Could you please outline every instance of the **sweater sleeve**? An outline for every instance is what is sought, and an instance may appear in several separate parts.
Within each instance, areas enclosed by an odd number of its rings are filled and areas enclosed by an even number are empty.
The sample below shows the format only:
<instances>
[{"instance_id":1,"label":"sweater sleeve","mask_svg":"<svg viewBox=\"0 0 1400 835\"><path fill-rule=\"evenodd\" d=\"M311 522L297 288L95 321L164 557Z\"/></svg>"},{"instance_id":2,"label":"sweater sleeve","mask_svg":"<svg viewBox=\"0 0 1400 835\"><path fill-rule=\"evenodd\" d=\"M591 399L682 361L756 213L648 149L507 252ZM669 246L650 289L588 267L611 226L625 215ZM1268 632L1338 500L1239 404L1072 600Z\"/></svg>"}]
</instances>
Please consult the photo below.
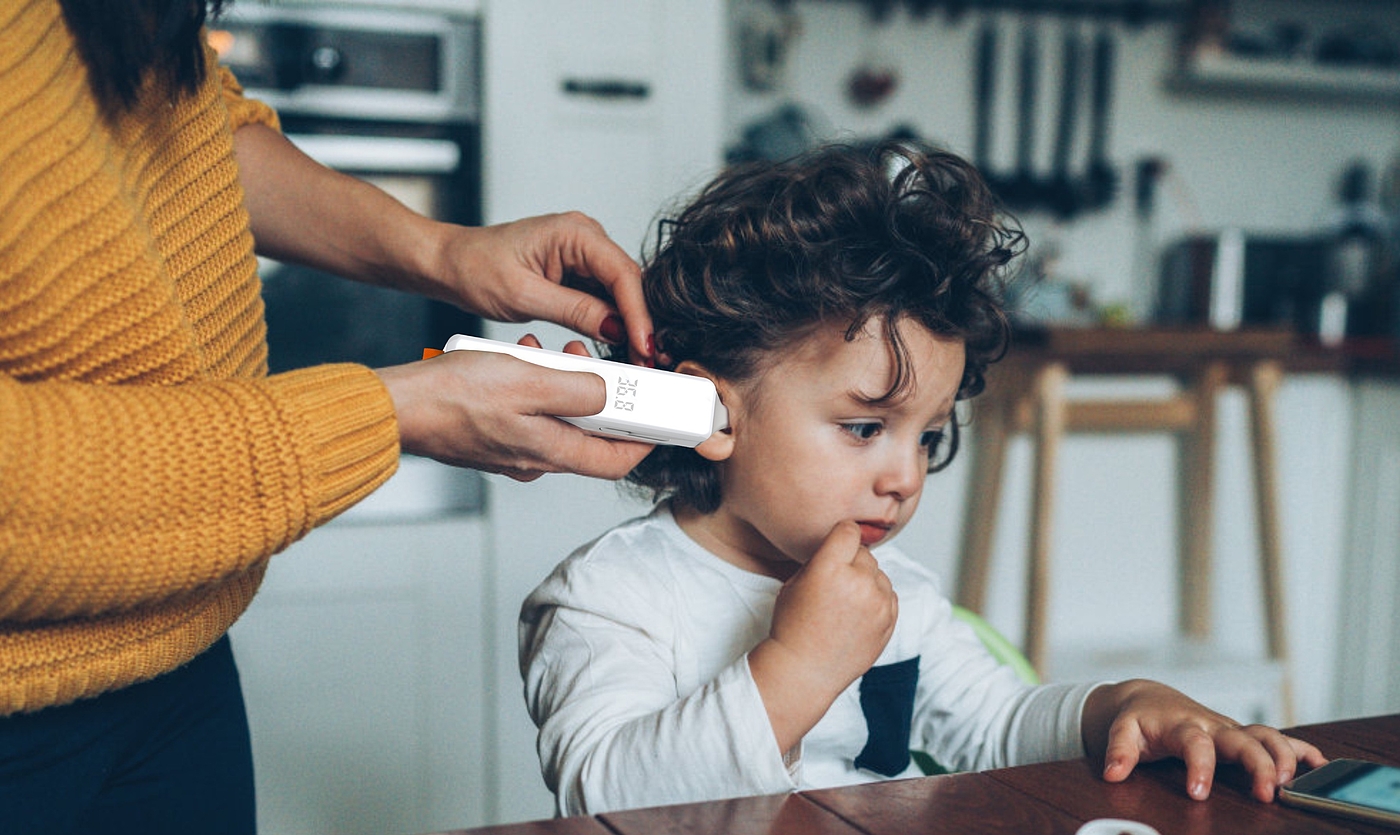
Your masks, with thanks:
<instances>
[{"instance_id":1,"label":"sweater sleeve","mask_svg":"<svg viewBox=\"0 0 1400 835\"><path fill-rule=\"evenodd\" d=\"M666 638L664 604L634 596L625 584L612 584L582 574L545 583L524 605L521 623L521 663L528 709L539 729L538 748L545 777L562 815L595 814L602 811L793 791L798 785L779 749L745 656L740 656L692 693L679 693Z\"/></svg>"},{"instance_id":2,"label":"sweater sleeve","mask_svg":"<svg viewBox=\"0 0 1400 835\"><path fill-rule=\"evenodd\" d=\"M280 120L272 107L263 102L245 97L243 88L231 71L226 66L214 64L211 56L211 65L219 77L223 101L229 113L230 127L234 131L247 124L263 124L280 131Z\"/></svg>"},{"instance_id":3,"label":"sweater sleeve","mask_svg":"<svg viewBox=\"0 0 1400 835\"><path fill-rule=\"evenodd\" d=\"M394 472L398 453L397 427L388 393L370 369L349 364L315 367L259 379L205 380L174 386L97 385L67 382L23 382L0 375L0 622L33 622L120 612L210 586L280 550L369 493Z\"/></svg>"}]
</instances>

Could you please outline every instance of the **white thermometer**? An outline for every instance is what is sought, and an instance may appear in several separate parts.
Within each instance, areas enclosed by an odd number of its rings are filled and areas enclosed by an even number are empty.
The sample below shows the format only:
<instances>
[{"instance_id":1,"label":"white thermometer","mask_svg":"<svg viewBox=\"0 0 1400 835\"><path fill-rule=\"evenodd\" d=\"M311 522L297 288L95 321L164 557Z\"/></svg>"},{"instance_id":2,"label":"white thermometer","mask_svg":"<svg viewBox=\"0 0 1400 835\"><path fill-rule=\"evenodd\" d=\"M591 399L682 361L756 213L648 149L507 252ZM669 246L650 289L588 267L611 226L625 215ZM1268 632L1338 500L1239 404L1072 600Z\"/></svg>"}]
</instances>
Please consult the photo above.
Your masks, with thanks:
<instances>
[{"instance_id":1,"label":"white thermometer","mask_svg":"<svg viewBox=\"0 0 1400 835\"><path fill-rule=\"evenodd\" d=\"M608 400L602 411L590 416L560 418L591 433L612 437L693 448L728 425L728 415L712 382L707 378L458 334L447 341L443 351L471 350L506 354L534 364L558 370L590 372L600 376L608 387Z\"/></svg>"}]
</instances>

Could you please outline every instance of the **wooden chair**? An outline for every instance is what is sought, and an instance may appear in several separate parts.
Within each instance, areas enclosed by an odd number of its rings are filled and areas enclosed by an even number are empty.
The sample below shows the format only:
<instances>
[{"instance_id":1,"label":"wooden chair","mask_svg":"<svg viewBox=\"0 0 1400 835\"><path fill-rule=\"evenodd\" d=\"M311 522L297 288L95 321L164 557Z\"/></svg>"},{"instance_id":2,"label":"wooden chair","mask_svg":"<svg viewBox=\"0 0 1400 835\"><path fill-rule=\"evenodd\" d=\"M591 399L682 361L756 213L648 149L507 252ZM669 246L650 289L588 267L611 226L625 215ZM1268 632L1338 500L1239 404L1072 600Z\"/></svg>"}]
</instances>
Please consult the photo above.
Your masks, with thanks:
<instances>
[{"instance_id":1,"label":"wooden chair","mask_svg":"<svg viewBox=\"0 0 1400 835\"><path fill-rule=\"evenodd\" d=\"M1284 669L1281 701L1286 721L1292 716L1276 486L1273 398L1284 374L1281 358L1290 352L1291 336L1276 332L1176 332L1104 330L1049 332L1038 344L1022 345L988 375L988 390L973 403L972 471L963 527L956 603L977 614L985 607L992 541L1000 500L1006 445L1015 433L1030 432L1034 443L1033 490L1030 523L1023 651L1036 670L1046 670L1046 616L1049 586L1051 529L1060 442L1066 433L1165 432L1179 440L1181 474L1178 483L1180 599L1178 603L1180 631L1190 639L1207 639L1211 631L1211 596L1215 428L1217 395L1227 385L1242 385L1248 392L1253 471L1268 655ZM1146 400L1070 400L1064 389L1074 374L1171 375L1182 383L1175 396Z\"/></svg>"}]
</instances>

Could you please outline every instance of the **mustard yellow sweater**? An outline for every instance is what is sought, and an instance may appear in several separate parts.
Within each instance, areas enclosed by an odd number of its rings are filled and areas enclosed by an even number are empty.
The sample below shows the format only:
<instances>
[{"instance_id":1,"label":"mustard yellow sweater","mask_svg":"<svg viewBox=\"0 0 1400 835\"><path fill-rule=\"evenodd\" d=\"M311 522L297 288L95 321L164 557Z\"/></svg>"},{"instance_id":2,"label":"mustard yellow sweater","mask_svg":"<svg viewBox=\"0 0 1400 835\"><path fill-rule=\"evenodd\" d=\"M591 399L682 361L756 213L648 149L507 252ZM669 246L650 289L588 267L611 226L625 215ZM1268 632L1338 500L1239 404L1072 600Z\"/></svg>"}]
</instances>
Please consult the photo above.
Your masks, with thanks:
<instances>
[{"instance_id":1,"label":"mustard yellow sweater","mask_svg":"<svg viewBox=\"0 0 1400 835\"><path fill-rule=\"evenodd\" d=\"M276 126L272 111L243 97L234 79L211 62L207 84L174 107L158 90L114 125L102 120L57 0L0 1L0 715L67 703L147 679L183 664L220 637L247 606L272 555L369 493L393 472L399 452L390 397L370 369L342 364L267 376L264 320L253 248L232 150L232 130L252 120Z\"/></svg>"}]
</instances>

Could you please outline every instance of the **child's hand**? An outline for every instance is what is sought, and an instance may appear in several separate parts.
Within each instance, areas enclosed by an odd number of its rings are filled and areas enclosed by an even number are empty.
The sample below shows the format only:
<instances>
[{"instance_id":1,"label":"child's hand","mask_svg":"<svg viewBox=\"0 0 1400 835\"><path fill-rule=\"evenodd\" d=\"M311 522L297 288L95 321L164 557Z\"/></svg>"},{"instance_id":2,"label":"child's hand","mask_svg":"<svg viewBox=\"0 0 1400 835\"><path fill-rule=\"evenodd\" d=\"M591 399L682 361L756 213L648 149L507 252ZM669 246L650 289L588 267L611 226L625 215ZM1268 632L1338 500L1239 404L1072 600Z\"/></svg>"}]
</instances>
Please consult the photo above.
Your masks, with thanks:
<instances>
[{"instance_id":1,"label":"child's hand","mask_svg":"<svg viewBox=\"0 0 1400 835\"><path fill-rule=\"evenodd\" d=\"M1091 755L1104 754L1104 779L1110 782L1124 781L1138 763L1176 756L1186 762L1188 795L1201 801L1209 796L1217 760L1238 763L1252 778L1254 795L1263 802L1272 802L1277 787L1292 778L1300 761L1311 768L1327 762L1317 748L1264 725L1243 726L1205 707L1166 685L1140 679L1096 688L1086 702L1081 729L1086 749Z\"/></svg>"},{"instance_id":2,"label":"child's hand","mask_svg":"<svg viewBox=\"0 0 1400 835\"><path fill-rule=\"evenodd\" d=\"M859 527L850 521L836 525L816 553L784 586L778 596L770 632L771 638L802 658L807 669L831 682L836 694L868 670L888 642L897 619L898 599L887 576L883 573L870 551L861 544Z\"/></svg>"},{"instance_id":3,"label":"child's hand","mask_svg":"<svg viewBox=\"0 0 1400 835\"><path fill-rule=\"evenodd\" d=\"M861 544L859 527L852 521L837 524L811 559L783 585L776 602L769 637L749 653L749 664L782 750L792 747L817 722L843 690L871 667L889 640L897 618L898 600L889 580L868 549Z\"/></svg>"}]
</instances>

